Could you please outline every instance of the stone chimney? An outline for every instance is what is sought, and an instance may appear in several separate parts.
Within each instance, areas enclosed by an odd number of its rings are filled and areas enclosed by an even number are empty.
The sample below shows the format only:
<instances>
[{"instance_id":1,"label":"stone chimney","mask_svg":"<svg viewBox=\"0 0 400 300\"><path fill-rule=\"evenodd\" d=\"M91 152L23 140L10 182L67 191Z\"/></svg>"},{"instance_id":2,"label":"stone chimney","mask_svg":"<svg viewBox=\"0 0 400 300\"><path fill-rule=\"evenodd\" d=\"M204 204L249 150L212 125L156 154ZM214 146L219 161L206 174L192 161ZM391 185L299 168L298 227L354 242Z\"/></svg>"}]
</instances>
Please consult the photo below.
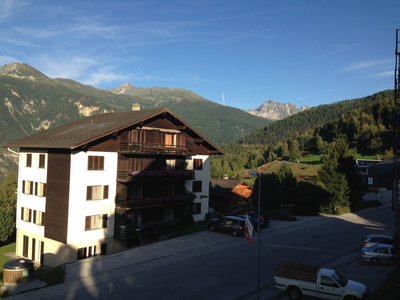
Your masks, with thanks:
<instances>
[{"instance_id":1,"label":"stone chimney","mask_svg":"<svg viewBox=\"0 0 400 300\"><path fill-rule=\"evenodd\" d=\"M140 104L136 103L135 103L133 104L132 105L132 111L139 111L140 109Z\"/></svg>"},{"instance_id":2,"label":"stone chimney","mask_svg":"<svg viewBox=\"0 0 400 300\"><path fill-rule=\"evenodd\" d=\"M229 178L228 175L229 174L224 174L223 177L223 179L227 180Z\"/></svg>"}]
</instances>

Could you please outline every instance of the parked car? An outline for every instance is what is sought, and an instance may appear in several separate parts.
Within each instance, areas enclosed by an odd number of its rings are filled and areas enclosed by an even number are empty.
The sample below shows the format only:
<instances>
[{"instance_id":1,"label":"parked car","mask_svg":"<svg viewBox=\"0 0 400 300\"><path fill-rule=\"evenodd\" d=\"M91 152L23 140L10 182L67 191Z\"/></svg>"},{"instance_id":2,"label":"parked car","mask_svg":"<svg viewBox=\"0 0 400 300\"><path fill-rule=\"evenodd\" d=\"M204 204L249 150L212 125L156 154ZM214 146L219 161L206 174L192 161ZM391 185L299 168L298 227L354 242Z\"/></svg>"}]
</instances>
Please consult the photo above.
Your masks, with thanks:
<instances>
[{"instance_id":1,"label":"parked car","mask_svg":"<svg viewBox=\"0 0 400 300\"><path fill-rule=\"evenodd\" d=\"M393 245L382 244L378 244L378 245L367 248L362 248L361 253L363 260L369 262L374 265L378 265L388 263L393 263L394 261L394 252Z\"/></svg>"},{"instance_id":2,"label":"parked car","mask_svg":"<svg viewBox=\"0 0 400 300\"><path fill-rule=\"evenodd\" d=\"M252 225L255 232L257 231L258 225L258 221L256 217L249 215L248 216L248 217ZM244 219L245 221L246 215L238 215L238 217Z\"/></svg>"},{"instance_id":3,"label":"parked car","mask_svg":"<svg viewBox=\"0 0 400 300\"><path fill-rule=\"evenodd\" d=\"M306 295L328 299L342 299L347 300L354 299L367 299L370 293L369 289L363 284L350 280L349 280L333 269L322 268L315 266L289 262L282 262L282 268L276 266L274 273L275 288L286 291L290 299L300 299L302 295Z\"/></svg>"},{"instance_id":4,"label":"parked car","mask_svg":"<svg viewBox=\"0 0 400 300\"><path fill-rule=\"evenodd\" d=\"M257 231L258 225L258 217L257 213L250 212L248 215L249 218L253 226L255 231ZM262 212L260 216L261 218L260 228L265 228L269 226L270 225L270 221L267 215L263 213ZM246 215L240 215L238 216L245 219Z\"/></svg>"},{"instance_id":5,"label":"parked car","mask_svg":"<svg viewBox=\"0 0 400 300\"><path fill-rule=\"evenodd\" d=\"M391 236L385 235L381 235L371 234L366 236L362 239L362 243L361 248L367 248L378 245L379 244L384 244L393 245L393 237Z\"/></svg>"},{"instance_id":6,"label":"parked car","mask_svg":"<svg viewBox=\"0 0 400 300\"><path fill-rule=\"evenodd\" d=\"M226 216L219 218L219 219L208 224L209 230L215 232L213 231L218 231L227 233L231 234L235 237L244 235L245 225L245 219L239 217L233 216Z\"/></svg>"}]
</instances>

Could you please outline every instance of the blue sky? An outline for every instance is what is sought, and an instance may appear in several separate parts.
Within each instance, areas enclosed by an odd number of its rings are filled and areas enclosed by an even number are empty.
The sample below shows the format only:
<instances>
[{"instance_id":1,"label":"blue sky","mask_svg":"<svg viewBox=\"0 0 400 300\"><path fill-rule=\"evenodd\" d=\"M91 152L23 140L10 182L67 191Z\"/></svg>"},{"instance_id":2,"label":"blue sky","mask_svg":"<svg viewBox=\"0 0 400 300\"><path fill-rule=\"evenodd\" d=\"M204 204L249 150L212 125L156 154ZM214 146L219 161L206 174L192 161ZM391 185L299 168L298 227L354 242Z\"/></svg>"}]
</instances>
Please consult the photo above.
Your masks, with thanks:
<instances>
[{"instance_id":1,"label":"blue sky","mask_svg":"<svg viewBox=\"0 0 400 300\"><path fill-rule=\"evenodd\" d=\"M273 1L199 0L137 1L70 0L66 1L46 0L0 0L0 65L13 62L27 63L51 78L59 77L71 79L100 88L113 89L127 82L138 87L163 87L188 89L211 101L233 107L249 110L257 107L270 99L282 103L290 102L300 107L304 105L313 106L362 97L384 90L394 88L396 29L400 29L400 0L331 0Z\"/></svg>"}]
</instances>

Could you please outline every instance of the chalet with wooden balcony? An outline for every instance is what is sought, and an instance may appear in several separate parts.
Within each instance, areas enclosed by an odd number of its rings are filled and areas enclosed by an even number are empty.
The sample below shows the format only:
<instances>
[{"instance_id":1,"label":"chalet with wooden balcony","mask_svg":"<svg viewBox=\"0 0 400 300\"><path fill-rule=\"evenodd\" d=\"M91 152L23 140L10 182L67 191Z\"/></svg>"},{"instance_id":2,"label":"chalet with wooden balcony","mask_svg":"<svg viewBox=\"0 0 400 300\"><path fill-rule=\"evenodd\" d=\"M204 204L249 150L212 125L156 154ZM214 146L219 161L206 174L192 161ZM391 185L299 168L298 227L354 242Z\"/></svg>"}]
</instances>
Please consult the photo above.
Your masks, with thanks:
<instances>
[{"instance_id":1,"label":"chalet with wooden balcony","mask_svg":"<svg viewBox=\"0 0 400 300\"><path fill-rule=\"evenodd\" d=\"M141 237L169 232L203 219L208 210L208 189L210 162L210 155L224 153L169 109L150 109L140 111L118 112L93 115L7 144L2 147L17 148L19 155L19 164L17 214L17 254L49 266L53 266L101 254L111 253L137 244Z\"/></svg>"}]
</instances>

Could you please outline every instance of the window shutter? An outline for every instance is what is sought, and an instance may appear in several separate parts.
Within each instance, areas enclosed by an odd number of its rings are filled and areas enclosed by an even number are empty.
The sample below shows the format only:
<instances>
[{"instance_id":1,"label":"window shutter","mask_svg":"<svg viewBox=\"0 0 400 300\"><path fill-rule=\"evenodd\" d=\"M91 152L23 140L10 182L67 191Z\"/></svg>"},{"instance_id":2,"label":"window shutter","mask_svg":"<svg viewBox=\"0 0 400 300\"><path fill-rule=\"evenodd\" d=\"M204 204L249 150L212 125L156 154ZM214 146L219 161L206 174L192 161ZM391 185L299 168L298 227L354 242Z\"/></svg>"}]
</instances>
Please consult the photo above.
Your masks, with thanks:
<instances>
[{"instance_id":1,"label":"window shutter","mask_svg":"<svg viewBox=\"0 0 400 300\"><path fill-rule=\"evenodd\" d=\"M29 194L32 195L33 195L33 183L31 180L30 185L30 189Z\"/></svg>"},{"instance_id":2,"label":"window shutter","mask_svg":"<svg viewBox=\"0 0 400 300\"><path fill-rule=\"evenodd\" d=\"M92 200L92 187L91 186L87 186L87 198L85 199L89 200Z\"/></svg>"},{"instance_id":3,"label":"window shutter","mask_svg":"<svg viewBox=\"0 0 400 300\"><path fill-rule=\"evenodd\" d=\"M24 220L24 207L21 207L21 220Z\"/></svg>"},{"instance_id":4,"label":"window shutter","mask_svg":"<svg viewBox=\"0 0 400 300\"><path fill-rule=\"evenodd\" d=\"M104 170L104 156L100 156L99 159L99 169L97 170Z\"/></svg>"},{"instance_id":5,"label":"window shutter","mask_svg":"<svg viewBox=\"0 0 400 300\"><path fill-rule=\"evenodd\" d=\"M28 222L31 222L31 211L33 210L29 209L28 210L29 215Z\"/></svg>"},{"instance_id":6,"label":"window shutter","mask_svg":"<svg viewBox=\"0 0 400 300\"><path fill-rule=\"evenodd\" d=\"M99 158L98 156L94 156L93 159L93 164L94 162L92 170L98 170L99 166Z\"/></svg>"},{"instance_id":7,"label":"window shutter","mask_svg":"<svg viewBox=\"0 0 400 300\"><path fill-rule=\"evenodd\" d=\"M108 197L109 186L107 185L104 186L103 199L108 199L109 195Z\"/></svg>"},{"instance_id":8,"label":"window shutter","mask_svg":"<svg viewBox=\"0 0 400 300\"><path fill-rule=\"evenodd\" d=\"M102 217L102 228L107 228L108 219L108 215L107 214L103 214Z\"/></svg>"},{"instance_id":9,"label":"window shutter","mask_svg":"<svg viewBox=\"0 0 400 300\"><path fill-rule=\"evenodd\" d=\"M43 197L46 197L47 193L47 183L44 183L43 186Z\"/></svg>"},{"instance_id":10,"label":"window shutter","mask_svg":"<svg viewBox=\"0 0 400 300\"><path fill-rule=\"evenodd\" d=\"M85 231L90 230L91 216L86 216L85 221Z\"/></svg>"},{"instance_id":11,"label":"window shutter","mask_svg":"<svg viewBox=\"0 0 400 300\"><path fill-rule=\"evenodd\" d=\"M22 191L25 195L25 180L23 180L22 183Z\"/></svg>"},{"instance_id":12,"label":"window shutter","mask_svg":"<svg viewBox=\"0 0 400 300\"><path fill-rule=\"evenodd\" d=\"M35 194L37 197L38 193L38 182L35 182Z\"/></svg>"},{"instance_id":13,"label":"window shutter","mask_svg":"<svg viewBox=\"0 0 400 300\"><path fill-rule=\"evenodd\" d=\"M45 168L45 156L44 154L40 154L39 159L39 168Z\"/></svg>"},{"instance_id":14,"label":"window shutter","mask_svg":"<svg viewBox=\"0 0 400 300\"><path fill-rule=\"evenodd\" d=\"M26 166L29 167L31 167L32 161L32 154L27 154L27 162Z\"/></svg>"},{"instance_id":15,"label":"window shutter","mask_svg":"<svg viewBox=\"0 0 400 300\"><path fill-rule=\"evenodd\" d=\"M36 224L36 216L37 212L35 209L33 212L33 223Z\"/></svg>"},{"instance_id":16,"label":"window shutter","mask_svg":"<svg viewBox=\"0 0 400 300\"><path fill-rule=\"evenodd\" d=\"M93 248L93 256L96 256L96 245L94 245Z\"/></svg>"},{"instance_id":17,"label":"window shutter","mask_svg":"<svg viewBox=\"0 0 400 300\"><path fill-rule=\"evenodd\" d=\"M89 156L88 159L88 170L93 170L93 156Z\"/></svg>"},{"instance_id":18,"label":"window shutter","mask_svg":"<svg viewBox=\"0 0 400 300\"><path fill-rule=\"evenodd\" d=\"M40 225L45 226L45 212L42 212L42 224Z\"/></svg>"}]
</instances>

